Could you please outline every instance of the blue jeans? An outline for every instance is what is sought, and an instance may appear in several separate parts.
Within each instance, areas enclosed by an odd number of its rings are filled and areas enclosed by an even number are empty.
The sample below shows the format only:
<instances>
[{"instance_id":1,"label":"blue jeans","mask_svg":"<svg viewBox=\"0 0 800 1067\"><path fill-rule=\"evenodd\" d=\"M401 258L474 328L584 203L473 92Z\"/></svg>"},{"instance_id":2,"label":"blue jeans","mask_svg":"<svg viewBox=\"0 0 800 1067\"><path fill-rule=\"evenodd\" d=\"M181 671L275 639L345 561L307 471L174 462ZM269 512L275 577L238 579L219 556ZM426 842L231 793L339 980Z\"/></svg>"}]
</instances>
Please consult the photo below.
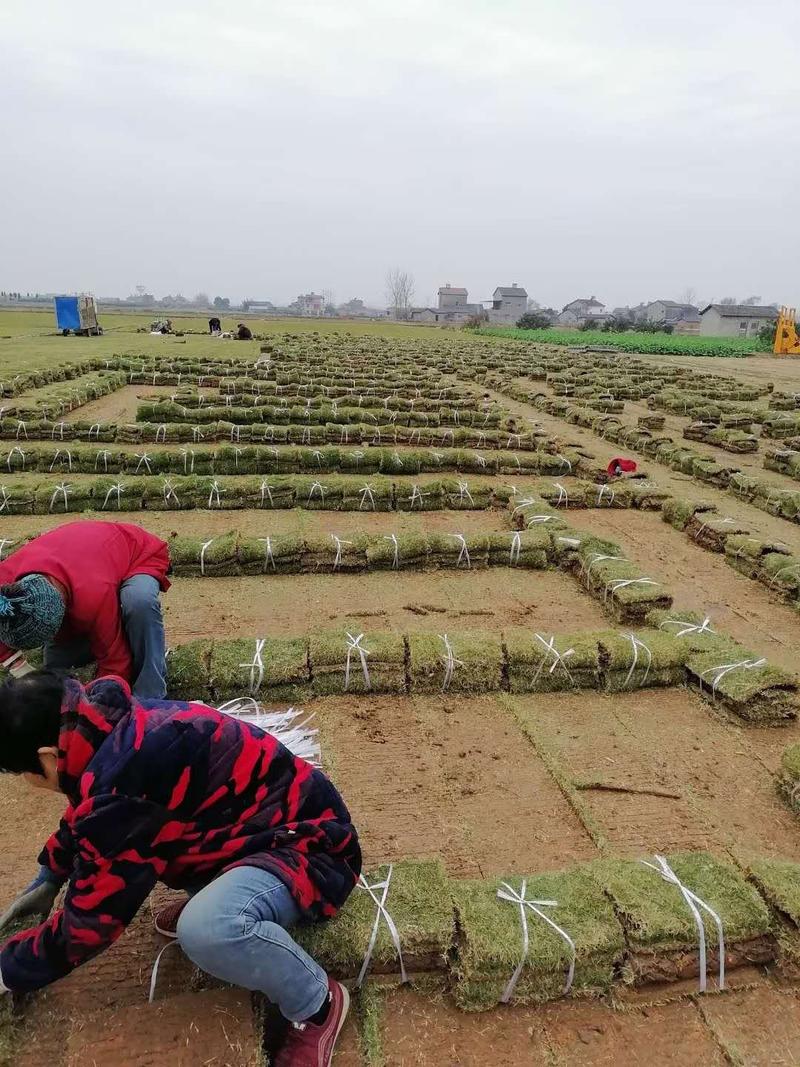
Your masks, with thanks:
<instances>
[{"instance_id":1,"label":"blue jeans","mask_svg":"<svg viewBox=\"0 0 800 1067\"><path fill-rule=\"evenodd\" d=\"M160 599L160 586L156 579L148 575L136 574L121 585L119 595L123 626L133 659L133 694L142 699L163 699L166 694L166 653L164 627ZM47 645L44 650L44 666L49 669L64 670L86 666L94 661L88 639L81 638L74 641Z\"/></svg>"},{"instance_id":2,"label":"blue jeans","mask_svg":"<svg viewBox=\"0 0 800 1067\"><path fill-rule=\"evenodd\" d=\"M290 936L286 929L299 922L300 912L290 892L276 876L257 867L243 866L225 872L191 898L181 914L177 926L178 940L186 955L202 970L234 985L264 993L279 1009L285 1018L298 1022L306 1020L321 1009L329 988L326 973Z\"/></svg>"}]
</instances>

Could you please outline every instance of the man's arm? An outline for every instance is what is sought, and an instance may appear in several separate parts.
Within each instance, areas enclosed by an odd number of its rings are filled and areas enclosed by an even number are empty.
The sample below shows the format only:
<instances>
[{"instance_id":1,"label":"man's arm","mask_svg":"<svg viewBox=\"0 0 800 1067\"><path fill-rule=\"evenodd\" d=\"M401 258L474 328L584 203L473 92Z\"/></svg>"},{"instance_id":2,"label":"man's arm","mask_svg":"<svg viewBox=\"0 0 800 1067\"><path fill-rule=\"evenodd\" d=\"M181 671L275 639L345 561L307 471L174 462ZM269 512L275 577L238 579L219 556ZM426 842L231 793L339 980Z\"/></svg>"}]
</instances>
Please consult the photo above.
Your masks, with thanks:
<instances>
[{"instance_id":1,"label":"man's arm","mask_svg":"<svg viewBox=\"0 0 800 1067\"><path fill-rule=\"evenodd\" d=\"M88 800L75 809L71 831L75 847L75 860L63 906L38 927L15 935L0 950L0 980L11 991L29 992L49 984L101 952L120 936L150 892L168 862L157 854L156 838L165 821L164 809L147 801L114 795L105 795Z\"/></svg>"}]
</instances>

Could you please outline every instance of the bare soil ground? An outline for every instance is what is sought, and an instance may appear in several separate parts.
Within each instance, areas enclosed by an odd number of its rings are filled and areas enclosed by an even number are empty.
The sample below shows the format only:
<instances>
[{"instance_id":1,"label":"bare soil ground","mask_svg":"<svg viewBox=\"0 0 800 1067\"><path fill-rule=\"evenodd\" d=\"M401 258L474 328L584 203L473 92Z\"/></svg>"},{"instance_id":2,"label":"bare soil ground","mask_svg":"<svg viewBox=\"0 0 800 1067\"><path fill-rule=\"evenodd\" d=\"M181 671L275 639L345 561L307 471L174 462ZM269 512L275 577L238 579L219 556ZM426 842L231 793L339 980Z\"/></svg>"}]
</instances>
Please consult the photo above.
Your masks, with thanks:
<instances>
[{"instance_id":1,"label":"bare soil ground","mask_svg":"<svg viewBox=\"0 0 800 1067\"><path fill-rule=\"evenodd\" d=\"M132 423L136 421L136 415L139 404L146 400L153 399L162 400L176 391L175 386L161 386L151 387L140 385L124 386L124 387L114 392L90 402L64 415L64 422L86 421L112 423Z\"/></svg>"},{"instance_id":2,"label":"bare soil ground","mask_svg":"<svg viewBox=\"0 0 800 1067\"><path fill-rule=\"evenodd\" d=\"M376 572L363 574L289 575L237 578L177 578L163 601L168 640L173 643L222 634L231 637L282 634L304 634L313 629L353 625L360 629L440 631L444 628L500 630L508 626L528 626L543 632L601 628L608 623L597 601L584 594L568 576L556 572L522 571L494 567L482 570L426 572Z\"/></svg>"},{"instance_id":3,"label":"bare soil ground","mask_svg":"<svg viewBox=\"0 0 800 1067\"><path fill-rule=\"evenodd\" d=\"M575 509L569 513L569 521L578 528L596 532L600 527L609 538L618 542L630 559L642 564L644 574L661 581L674 596L676 607L710 616L714 626L731 635L748 647L790 670L797 669L800 632L800 614L761 584L744 576L729 566L722 555L710 552L699 546L688 537L662 521L660 514L632 511L582 511Z\"/></svg>"}]
</instances>

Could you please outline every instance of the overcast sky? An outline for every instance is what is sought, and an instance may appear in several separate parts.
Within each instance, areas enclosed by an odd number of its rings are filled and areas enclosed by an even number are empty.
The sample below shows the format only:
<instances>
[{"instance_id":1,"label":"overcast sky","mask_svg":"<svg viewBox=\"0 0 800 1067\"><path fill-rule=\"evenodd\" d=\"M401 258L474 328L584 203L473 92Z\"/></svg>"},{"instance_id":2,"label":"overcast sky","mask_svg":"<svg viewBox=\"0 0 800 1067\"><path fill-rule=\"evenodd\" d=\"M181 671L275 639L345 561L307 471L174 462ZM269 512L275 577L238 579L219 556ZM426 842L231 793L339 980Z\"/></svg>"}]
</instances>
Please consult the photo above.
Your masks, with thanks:
<instances>
[{"instance_id":1,"label":"overcast sky","mask_svg":"<svg viewBox=\"0 0 800 1067\"><path fill-rule=\"evenodd\" d=\"M288 301L311 288L383 305L386 270L397 265L416 277L415 303L429 303L442 283L468 286L471 300L487 299L496 285L520 284L545 305L594 294L608 305L678 297L690 286L702 301L729 295L800 303L800 4L795 0L606 0L227 0L140 0L134 3L4 0L0 14L0 145L0 288L128 295L138 283L157 295L175 291Z\"/></svg>"}]
</instances>

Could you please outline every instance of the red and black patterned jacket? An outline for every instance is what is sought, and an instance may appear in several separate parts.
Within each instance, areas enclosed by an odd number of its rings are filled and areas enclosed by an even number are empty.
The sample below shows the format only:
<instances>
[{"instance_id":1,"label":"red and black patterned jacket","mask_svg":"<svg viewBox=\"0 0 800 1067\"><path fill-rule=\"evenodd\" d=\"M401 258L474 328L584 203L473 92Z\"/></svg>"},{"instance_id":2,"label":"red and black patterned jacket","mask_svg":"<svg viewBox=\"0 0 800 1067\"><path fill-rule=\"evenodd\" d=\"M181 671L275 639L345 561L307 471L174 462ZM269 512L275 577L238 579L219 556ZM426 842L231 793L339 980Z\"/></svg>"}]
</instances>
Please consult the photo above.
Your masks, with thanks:
<instances>
[{"instance_id":1,"label":"red and black patterned jacket","mask_svg":"<svg viewBox=\"0 0 800 1067\"><path fill-rule=\"evenodd\" d=\"M260 867L274 874L288 887L305 917L315 919L334 915L353 889L362 865L357 835L344 802L327 777L262 730L203 705L162 701L135 702L125 681L106 677L84 688L72 679L66 685L59 742L59 782L70 803L60 825L43 850L39 861L68 883L64 905L39 926L12 937L0 950L0 974L7 989L29 992L53 982L103 950L120 936L158 880L173 888L199 885L239 864Z\"/></svg>"}]
</instances>

